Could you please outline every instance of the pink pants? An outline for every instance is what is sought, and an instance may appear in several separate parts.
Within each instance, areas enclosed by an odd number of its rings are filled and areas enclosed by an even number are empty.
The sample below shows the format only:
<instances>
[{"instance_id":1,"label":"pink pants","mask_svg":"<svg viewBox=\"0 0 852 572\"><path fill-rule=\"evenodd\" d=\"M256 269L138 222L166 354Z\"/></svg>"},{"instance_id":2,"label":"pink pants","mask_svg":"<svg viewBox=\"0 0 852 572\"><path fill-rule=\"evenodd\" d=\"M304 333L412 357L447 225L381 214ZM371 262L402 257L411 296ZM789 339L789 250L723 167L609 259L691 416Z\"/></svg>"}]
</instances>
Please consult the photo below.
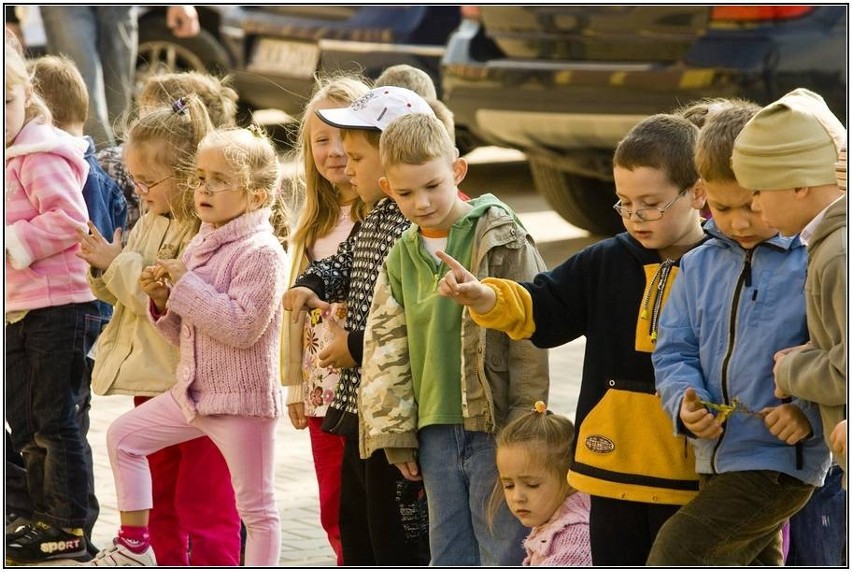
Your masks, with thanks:
<instances>
[{"instance_id":1,"label":"pink pants","mask_svg":"<svg viewBox=\"0 0 852 572\"><path fill-rule=\"evenodd\" d=\"M147 456L151 474L153 504L149 520L151 542L159 566L238 566L240 561L240 520L236 507L234 491L226 462L216 445L206 436L167 447ZM138 406L152 398L136 396L133 403Z\"/></svg>"},{"instance_id":2,"label":"pink pants","mask_svg":"<svg viewBox=\"0 0 852 572\"><path fill-rule=\"evenodd\" d=\"M245 565L278 565L280 552L280 522L274 495L274 448L276 419L225 415L198 416L189 424L170 392L166 392L126 413L113 422L107 434L107 444L116 486L118 510L122 512L152 509L153 504L151 476L147 456L166 447L207 435L222 452L229 469L236 498L237 510L247 529Z\"/></svg>"},{"instance_id":3,"label":"pink pants","mask_svg":"<svg viewBox=\"0 0 852 572\"><path fill-rule=\"evenodd\" d=\"M323 417L307 417L315 469L318 484L321 524L327 535L328 539L337 558L337 566L343 566L343 558L339 524L342 461L344 445L344 437L323 432L321 428Z\"/></svg>"}]
</instances>

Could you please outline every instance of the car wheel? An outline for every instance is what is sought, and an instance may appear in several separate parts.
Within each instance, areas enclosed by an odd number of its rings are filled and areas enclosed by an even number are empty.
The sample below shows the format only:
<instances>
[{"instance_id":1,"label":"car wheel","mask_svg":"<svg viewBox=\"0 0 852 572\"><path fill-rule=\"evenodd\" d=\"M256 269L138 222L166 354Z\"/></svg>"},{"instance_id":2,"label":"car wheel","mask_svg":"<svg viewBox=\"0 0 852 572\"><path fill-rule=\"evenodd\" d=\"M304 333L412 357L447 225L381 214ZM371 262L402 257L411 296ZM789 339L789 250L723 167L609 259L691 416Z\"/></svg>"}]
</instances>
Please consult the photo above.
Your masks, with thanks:
<instances>
[{"instance_id":1,"label":"car wheel","mask_svg":"<svg viewBox=\"0 0 852 572\"><path fill-rule=\"evenodd\" d=\"M224 75L230 67L230 59L226 50L210 32L202 28L197 36L190 38L176 38L167 27L164 17L156 17L140 22L139 31L137 65L135 82L137 95L148 77L159 74L186 71L195 71L217 75Z\"/></svg>"},{"instance_id":2,"label":"car wheel","mask_svg":"<svg viewBox=\"0 0 852 572\"><path fill-rule=\"evenodd\" d=\"M616 201L613 182L577 175L563 171L548 162L529 157L529 163L533 181L539 193L543 195L554 210L567 221L594 234L613 235L623 230L623 225L619 216L612 210L612 204Z\"/></svg>"}]
</instances>

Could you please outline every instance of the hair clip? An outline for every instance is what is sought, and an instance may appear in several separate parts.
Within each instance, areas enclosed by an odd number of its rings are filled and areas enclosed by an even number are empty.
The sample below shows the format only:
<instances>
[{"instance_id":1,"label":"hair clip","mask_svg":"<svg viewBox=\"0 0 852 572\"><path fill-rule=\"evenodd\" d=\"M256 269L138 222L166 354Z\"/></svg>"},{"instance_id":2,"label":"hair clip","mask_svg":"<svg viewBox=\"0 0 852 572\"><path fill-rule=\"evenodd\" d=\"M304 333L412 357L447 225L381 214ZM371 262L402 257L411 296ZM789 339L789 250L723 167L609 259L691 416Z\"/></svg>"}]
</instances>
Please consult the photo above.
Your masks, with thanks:
<instances>
[{"instance_id":1,"label":"hair clip","mask_svg":"<svg viewBox=\"0 0 852 572\"><path fill-rule=\"evenodd\" d=\"M259 125L253 123L248 125L247 130L253 135L258 138L265 138L265 133Z\"/></svg>"},{"instance_id":2,"label":"hair clip","mask_svg":"<svg viewBox=\"0 0 852 572\"><path fill-rule=\"evenodd\" d=\"M173 102L172 107L173 112L181 115L185 115L187 111L189 101L187 97L181 97Z\"/></svg>"},{"instance_id":3,"label":"hair clip","mask_svg":"<svg viewBox=\"0 0 852 572\"><path fill-rule=\"evenodd\" d=\"M547 407L545 402L541 401L537 401L534 405L534 411L540 414L545 414L547 411Z\"/></svg>"}]
</instances>

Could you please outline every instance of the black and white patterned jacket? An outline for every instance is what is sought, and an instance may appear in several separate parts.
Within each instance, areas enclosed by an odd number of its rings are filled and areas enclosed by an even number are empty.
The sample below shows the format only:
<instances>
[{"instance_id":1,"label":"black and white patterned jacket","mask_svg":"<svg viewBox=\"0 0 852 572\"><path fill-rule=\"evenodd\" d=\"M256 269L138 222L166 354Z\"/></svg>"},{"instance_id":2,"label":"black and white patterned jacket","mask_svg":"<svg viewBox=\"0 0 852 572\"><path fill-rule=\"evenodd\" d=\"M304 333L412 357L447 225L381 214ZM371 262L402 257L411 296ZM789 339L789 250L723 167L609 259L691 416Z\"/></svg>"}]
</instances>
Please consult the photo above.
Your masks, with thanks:
<instances>
[{"instance_id":1,"label":"black and white patterned jacket","mask_svg":"<svg viewBox=\"0 0 852 572\"><path fill-rule=\"evenodd\" d=\"M348 344L350 353L357 363L361 363L365 328L372 301L375 284L386 256L401 235L410 225L393 200L385 198L378 203L362 223L359 230L340 245L335 255L313 262L293 285L310 288L322 299L328 302L347 301L347 314L345 328L349 333ZM361 377L361 367L342 369L339 383L323 424L323 429L330 432L355 437L358 433L357 392Z\"/></svg>"}]
</instances>

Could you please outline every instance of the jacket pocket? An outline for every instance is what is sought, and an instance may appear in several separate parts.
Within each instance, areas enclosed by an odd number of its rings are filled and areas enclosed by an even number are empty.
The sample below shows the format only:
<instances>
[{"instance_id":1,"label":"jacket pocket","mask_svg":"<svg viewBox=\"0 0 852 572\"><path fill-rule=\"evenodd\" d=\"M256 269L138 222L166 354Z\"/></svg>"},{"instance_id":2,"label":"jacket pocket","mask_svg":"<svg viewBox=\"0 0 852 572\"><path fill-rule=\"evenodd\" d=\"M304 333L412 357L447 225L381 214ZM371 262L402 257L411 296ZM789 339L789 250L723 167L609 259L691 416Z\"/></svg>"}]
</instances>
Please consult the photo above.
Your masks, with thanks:
<instances>
[{"instance_id":1,"label":"jacket pocket","mask_svg":"<svg viewBox=\"0 0 852 572\"><path fill-rule=\"evenodd\" d=\"M694 454L685 437L673 435L673 426L651 384L630 380L610 379L604 396L583 421L578 433L573 471L604 482L617 483L649 490L658 489L693 493L698 489ZM654 497L644 502L654 502Z\"/></svg>"}]
</instances>

